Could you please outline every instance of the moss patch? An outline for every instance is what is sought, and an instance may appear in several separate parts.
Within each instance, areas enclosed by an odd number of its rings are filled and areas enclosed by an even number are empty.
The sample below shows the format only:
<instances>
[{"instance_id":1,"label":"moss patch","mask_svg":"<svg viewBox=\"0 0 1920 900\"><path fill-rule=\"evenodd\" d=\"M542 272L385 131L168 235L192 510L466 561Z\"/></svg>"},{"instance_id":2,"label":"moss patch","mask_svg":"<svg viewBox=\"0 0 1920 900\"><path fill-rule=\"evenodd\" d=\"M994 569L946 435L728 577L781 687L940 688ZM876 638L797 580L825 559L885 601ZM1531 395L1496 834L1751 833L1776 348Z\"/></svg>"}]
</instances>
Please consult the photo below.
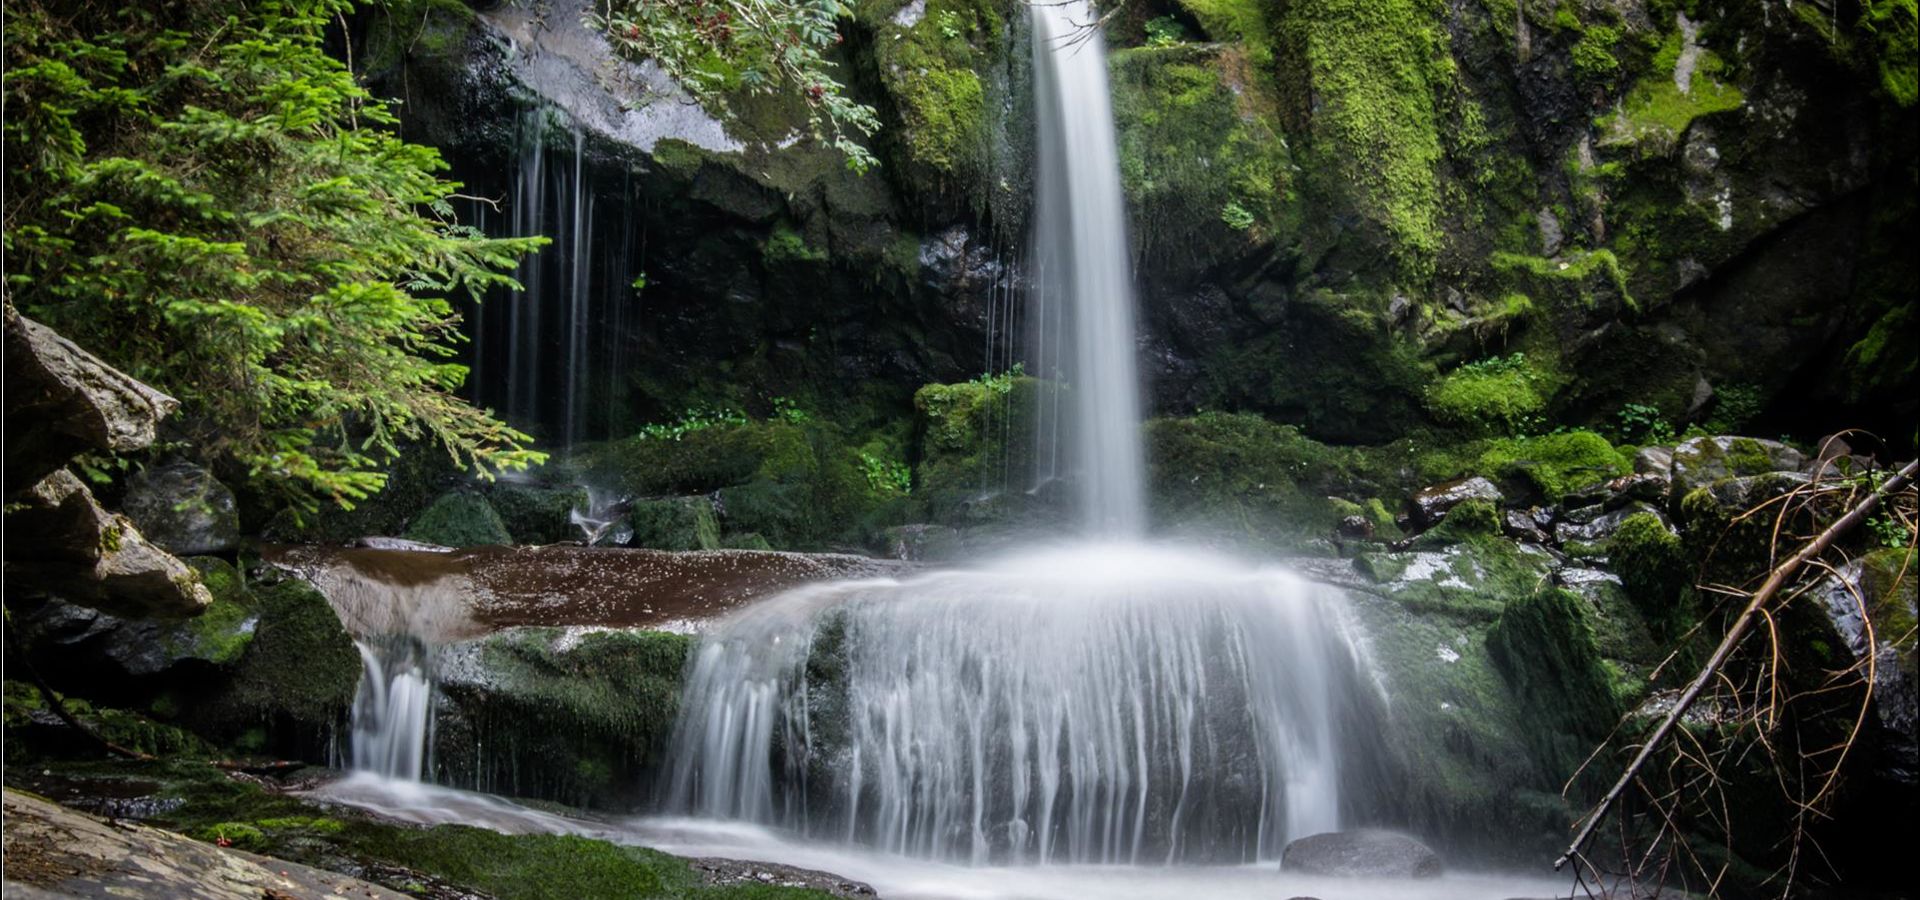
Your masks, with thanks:
<instances>
[{"instance_id":1,"label":"moss patch","mask_svg":"<svg viewBox=\"0 0 1920 900\"><path fill-rule=\"evenodd\" d=\"M1535 368L1522 352L1506 357L1494 357L1461 366L1432 385L1426 397L1429 410L1443 422L1483 434L1516 432L1538 424L1547 403L1551 381Z\"/></svg>"},{"instance_id":2,"label":"moss patch","mask_svg":"<svg viewBox=\"0 0 1920 900\"><path fill-rule=\"evenodd\" d=\"M454 491L443 495L414 519L403 536L408 539L451 547L463 547L513 544L513 539L500 516L483 495L468 491Z\"/></svg>"},{"instance_id":3,"label":"moss patch","mask_svg":"<svg viewBox=\"0 0 1920 900\"><path fill-rule=\"evenodd\" d=\"M1603 437L1591 431L1571 431L1534 437L1503 438L1490 442L1474 464L1477 472L1509 481L1518 481L1537 489L1547 500L1557 500L1568 492L1631 472L1631 461Z\"/></svg>"}]
</instances>

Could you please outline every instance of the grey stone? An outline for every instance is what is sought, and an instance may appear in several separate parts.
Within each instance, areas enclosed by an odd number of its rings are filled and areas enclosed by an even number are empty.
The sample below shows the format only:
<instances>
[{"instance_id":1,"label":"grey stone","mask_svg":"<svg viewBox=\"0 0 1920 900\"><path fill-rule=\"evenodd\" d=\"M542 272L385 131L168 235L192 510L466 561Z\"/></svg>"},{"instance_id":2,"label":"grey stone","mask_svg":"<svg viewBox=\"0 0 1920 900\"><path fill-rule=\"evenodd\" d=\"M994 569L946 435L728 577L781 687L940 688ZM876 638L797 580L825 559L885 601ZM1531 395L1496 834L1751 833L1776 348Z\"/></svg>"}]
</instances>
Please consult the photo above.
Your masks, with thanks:
<instances>
[{"instance_id":1,"label":"grey stone","mask_svg":"<svg viewBox=\"0 0 1920 900\"><path fill-rule=\"evenodd\" d=\"M240 531L235 495L207 469L182 460L142 468L130 477L123 510L149 540L176 555L195 555L227 552L239 547Z\"/></svg>"},{"instance_id":2,"label":"grey stone","mask_svg":"<svg viewBox=\"0 0 1920 900\"><path fill-rule=\"evenodd\" d=\"M1442 874L1444 867L1440 857L1432 850L1413 838L1392 832L1375 830L1358 830L1318 834L1290 842L1284 849L1281 864L1284 871L1326 876L1351 877L1434 878Z\"/></svg>"},{"instance_id":3,"label":"grey stone","mask_svg":"<svg viewBox=\"0 0 1920 900\"><path fill-rule=\"evenodd\" d=\"M1673 449L1664 447L1651 446L1642 448L1634 455L1633 468L1635 473L1669 476L1672 468L1673 458Z\"/></svg>"},{"instance_id":4,"label":"grey stone","mask_svg":"<svg viewBox=\"0 0 1920 900\"><path fill-rule=\"evenodd\" d=\"M1510 537L1523 542L1537 544L1546 542L1548 536L1536 522L1534 511L1510 509L1503 513L1503 530Z\"/></svg>"},{"instance_id":5,"label":"grey stone","mask_svg":"<svg viewBox=\"0 0 1920 900\"><path fill-rule=\"evenodd\" d=\"M204 610L213 599L195 572L179 559L148 542L129 519L101 508L84 483L71 473L61 469L24 494L20 505L7 514L8 534L6 572L10 594L16 587L40 591L101 610L128 616L190 616Z\"/></svg>"},{"instance_id":6,"label":"grey stone","mask_svg":"<svg viewBox=\"0 0 1920 900\"><path fill-rule=\"evenodd\" d=\"M1690 439L1676 447L1672 455L1673 496L1678 499L1698 488L1729 478L1759 475L1770 472L1799 472L1805 464L1805 456L1798 451L1778 442L1758 438L1731 436L1715 436Z\"/></svg>"},{"instance_id":7,"label":"grey stone","mask_svg":"<svg viewBox=\"0 0 1920 900\"><path fill-rule=\"evenodd\" d=\"M22 316L9 303L4 310L5 346L5 491L8 497L37 485L80 453L89 450L124 452L149 446L155 438L159 421L177 407L177 401L117 370L45 326Z\"/></svg>"},{"instance_id":8,"label":"grey stone","mask_svg":"<svg viewBox=\"0 0 1920 900\"><path fill-rule=\"evenodd\" d=\"M1409 500L1407 516L1415 530L1423 530L1439 523L1452 508L1469 500L1485 500L1498 504L1504 497L1495 485L1484 477L1475 476L1428 487L1414 494Z\"/></svg>"}]
</instances>

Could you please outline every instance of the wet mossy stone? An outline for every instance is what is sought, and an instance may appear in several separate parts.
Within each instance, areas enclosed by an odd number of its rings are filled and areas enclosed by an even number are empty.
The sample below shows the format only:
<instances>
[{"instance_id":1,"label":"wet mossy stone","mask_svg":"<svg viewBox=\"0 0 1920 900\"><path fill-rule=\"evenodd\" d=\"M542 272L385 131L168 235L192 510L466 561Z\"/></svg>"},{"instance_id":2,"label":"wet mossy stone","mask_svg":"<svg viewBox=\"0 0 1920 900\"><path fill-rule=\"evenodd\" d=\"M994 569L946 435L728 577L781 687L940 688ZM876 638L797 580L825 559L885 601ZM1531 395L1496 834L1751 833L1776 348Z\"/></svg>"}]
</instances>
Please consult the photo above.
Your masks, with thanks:
<instances>
[{"instance_id":1,"label":"wet mossy stone","mask_svg":"<svg viewBox=\"0 0 1920 900\"><path fill-rule=\"evenodd\" d=\"M498 513L483 495L470 491L460 490L444 494L415 518L403 536L410 540L454 548L490 545L511 545L513 537Z\"/></svg>"},{"instance_id":2,"label":"wet mossy stone","mask_svg":"<svg viewBox=\"0 0 1920 900\"><path fill-rule=\"evenodd\" d=\"M580 632L559 627L517 628L443 650L439 683L444 700L437 719L436 769L452 784L487 785L489 790L595 808L628 809L643 799L677 716L682 675L694 638L683 634L632 630Z\"/></svg>"},{"instance_id":3,"label":"wet mossy stone","mask_svg":"<svg viewBox=\"0 0 1920 900\"><path fill-rule=\"evenodd\" d=\"M1618 722L1623 700L1614 694L1614 680L1600 654L1584 599L1563 589L1546 589L1507 604L1487 635L1487 649L1520 703L1530 726L1527 731L1537 760L1547 772L1563 778L1571 775L1597 743Z\"/></svg>"},{"instance_id":4,"label":"wet mossy stone","mask_svg":"<svg viewBox=\"0 0 1920 900\"><path fill-rule=\"evenodd\" d=\"M1360 505L1327 497L1346 488L1348 453L1307 438L1294 426L1277 424L1253 413L1204 412L1191 417L1152 419L1144 426L1149 469L1149 498L1154 518L1166 528L1184 535L1270 549L1299 549L1329 533L1342 517L1367 512Z\"/></svg>"},{"instance_id":5,"label":"wet mossy stone","mask_svg":"<svg viewBox=\"0 0 1920 900\"><path fill-rule=\"evenodd\" d=\"M269 753L316 762L327 762L334 733L344 724L360 680L362 665L359 653L327 600L311 585L271 566L259 567L245 587L254 599L258 618L254 633L225 678L197 679L181 688L177 704L181 723L223 745L246 752Z\"/></svg>"},{"instance_id":6,"label":"wet mossy stone","mask_svg":"<svg viewBox=\"0 0 1920 900\"><path fill-rule=\"evenodd\" d=\"M1714 436L1689 439L1676 447L1672 455L1673 497L1682 498L1690 491L1730 478L1761 475L1776 471L1798 472L1805 463L1805 455L1793 448L1775 441L1740 436Z\"/></svg>"},{"instance_id":7,"label":"wet mossy stone","mask_svg":"<svg viewBox=\"0 0 1920 900\"><path fill-rule=\"evenodd\" d=\"M1517 488L1528 488L1547 501L1557 501L1567 493L1629 473L1631 461L1603 437L1593 432L1577 430L1531 437L1500 438L1489 442L1475 465L1476 470Z\"/></svg>"},{"instance_id":8,"label":"wet mossy stone","mask_svg":"<svg viewBox=\"0 0 1920 900\"><path fill-rule=\"evenodd\" d=\"M123 508L143 536L169 552L179 555L218 553L233 550L240 542L240 525L234 493L205 468L182 460L145 467L129 478Z\"/></svg>"},{"instance_id":9,"label":"wet mossy stone","mask_svg":"<svg viewBox=\"0 0 1920 900\"><path fill-rule=\"evenodd\" d=\"M627 519L632 531L631 546L676 551L717 549L723 546L713 500L706 496L693 496L639 500L632 504Z\"/></svg>"},{"instance_id":10,"label":"wet mossy stone","mask_svg":"<svg viewBox=\"0 0 1920 900\"><path fill-rule=\"evenodd\" d=\"M487 501L497 514L506 532L520 543L543 545L578 539L581 531L571 522L571 513L576 509L585 510L588 505L588 495L585 488L575 486L563 487L500 483L487 491Z\"/></svg>"}]
</instances>

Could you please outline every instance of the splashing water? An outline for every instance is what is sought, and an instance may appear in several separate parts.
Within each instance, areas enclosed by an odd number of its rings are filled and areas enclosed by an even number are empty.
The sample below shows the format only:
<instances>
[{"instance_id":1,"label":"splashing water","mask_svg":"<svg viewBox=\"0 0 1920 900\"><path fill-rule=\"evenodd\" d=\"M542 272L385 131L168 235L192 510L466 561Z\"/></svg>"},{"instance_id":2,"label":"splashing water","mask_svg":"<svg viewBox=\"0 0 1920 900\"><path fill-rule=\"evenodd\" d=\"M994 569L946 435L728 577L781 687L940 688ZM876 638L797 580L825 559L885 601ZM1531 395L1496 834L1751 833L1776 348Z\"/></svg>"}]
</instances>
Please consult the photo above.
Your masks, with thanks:
<instances>
[{"instance_id":1,"label":"splashing water","mask_svg":"<svg viewBox=\"0 0 1920 900\"><path fill-rule=\"evenodd\" d=\"M967 862L1111 863L1242 862L1276 855L1287 840L1340 826L1340 759L1359 751L1340 740L1365 697L1329 591L1285 573L1241 568L1211 557L1134 544L1088 545L1013 560L990 569L806 587L742 611L709 632L692 665L668 774L672 809L767 824L901 854Z\"/></svg>"}]
</instances>

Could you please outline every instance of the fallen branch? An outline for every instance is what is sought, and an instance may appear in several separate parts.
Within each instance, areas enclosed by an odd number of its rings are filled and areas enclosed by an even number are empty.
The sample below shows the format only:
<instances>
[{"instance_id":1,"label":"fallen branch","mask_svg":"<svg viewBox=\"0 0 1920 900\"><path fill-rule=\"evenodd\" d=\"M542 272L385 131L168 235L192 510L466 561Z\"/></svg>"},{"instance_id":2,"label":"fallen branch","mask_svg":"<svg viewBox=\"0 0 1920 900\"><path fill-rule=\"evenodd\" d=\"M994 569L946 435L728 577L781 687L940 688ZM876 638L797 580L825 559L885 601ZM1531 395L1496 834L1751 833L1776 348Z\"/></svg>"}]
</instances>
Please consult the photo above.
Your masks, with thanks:
<instances>
[{"instance_id":1,"label":"fallen branch","mask_svg":"<svg viewBox=\"0 0 1920 900\"><path fill-rule=\"evenodd\" d=\"M1792 556L1774 568L1767 579L1753 595L1709 660L1683 693L1622 774L1589 815L1585 824L1565 852L1553 865L1556 872L1580 853L1594 831L1639 771L1723 666L1768 602L1798 571L1806 562L1824 552L1833 542L1865 520L1886 496L1904 490L1911 482L1920 464L1920 459L1910 462L1852 509Z\"/></svg>"}]
</instances>

